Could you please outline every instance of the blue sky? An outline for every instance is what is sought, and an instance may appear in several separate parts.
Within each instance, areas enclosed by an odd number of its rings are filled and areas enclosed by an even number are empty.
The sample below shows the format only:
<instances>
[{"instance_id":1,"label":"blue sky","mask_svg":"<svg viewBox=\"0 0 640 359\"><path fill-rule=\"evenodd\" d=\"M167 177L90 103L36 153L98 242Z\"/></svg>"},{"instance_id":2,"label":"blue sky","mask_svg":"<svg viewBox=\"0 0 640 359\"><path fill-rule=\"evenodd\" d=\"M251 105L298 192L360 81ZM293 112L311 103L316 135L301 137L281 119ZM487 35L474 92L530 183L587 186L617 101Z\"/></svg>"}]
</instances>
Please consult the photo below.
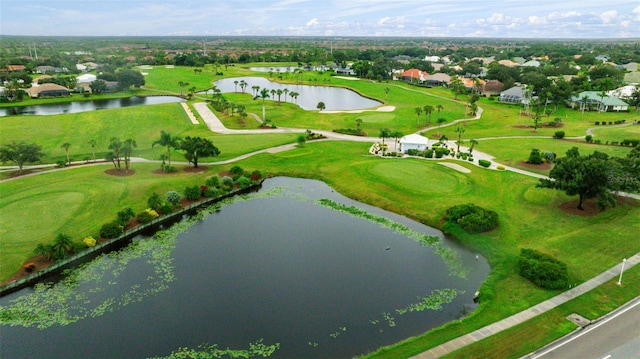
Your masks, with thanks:
<instances>
[{"instance_id":1,"label":"blue sky","mask_svg":"<svg viewBox=\"0 0 640 359\"><path fill-rule=\"evenodd\" d=\"M640 38L640 0L628 1L604 0L561 1L555 0L524 0L312 0L113 0L109 1L89 0L22 0L18 1L0 0L0 35L146 36L211 36L244 35L295 36L390 36L457 37L548 38Z\"/></svg>"}]
</instances>

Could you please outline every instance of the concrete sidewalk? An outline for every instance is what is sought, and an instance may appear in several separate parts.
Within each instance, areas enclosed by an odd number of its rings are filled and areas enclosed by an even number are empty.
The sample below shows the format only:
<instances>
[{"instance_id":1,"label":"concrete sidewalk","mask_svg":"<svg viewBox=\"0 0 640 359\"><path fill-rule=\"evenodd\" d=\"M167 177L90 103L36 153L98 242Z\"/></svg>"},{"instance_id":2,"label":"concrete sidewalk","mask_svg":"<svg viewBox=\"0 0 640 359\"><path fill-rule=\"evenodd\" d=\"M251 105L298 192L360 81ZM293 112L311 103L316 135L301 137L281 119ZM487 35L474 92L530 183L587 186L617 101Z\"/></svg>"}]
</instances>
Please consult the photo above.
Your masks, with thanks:
<instances>
[{"instance_id":1,"label":"concrete sidewalk","mask_svg":"<svg viewBox=\"0 0 640 359\"><path fill-rule=\"evenodd\" d=\"M412 357L414 359L434 359L445 355L507 329L513 327L561 305L619 276L620 275L622 262L597 276L565 292L520 312L502 320L486 326L475 331L452 340ZM640 253L639 253L627 259L624 267L624 271L628 270L640 262Z\"/></svg>"}]
</instances>

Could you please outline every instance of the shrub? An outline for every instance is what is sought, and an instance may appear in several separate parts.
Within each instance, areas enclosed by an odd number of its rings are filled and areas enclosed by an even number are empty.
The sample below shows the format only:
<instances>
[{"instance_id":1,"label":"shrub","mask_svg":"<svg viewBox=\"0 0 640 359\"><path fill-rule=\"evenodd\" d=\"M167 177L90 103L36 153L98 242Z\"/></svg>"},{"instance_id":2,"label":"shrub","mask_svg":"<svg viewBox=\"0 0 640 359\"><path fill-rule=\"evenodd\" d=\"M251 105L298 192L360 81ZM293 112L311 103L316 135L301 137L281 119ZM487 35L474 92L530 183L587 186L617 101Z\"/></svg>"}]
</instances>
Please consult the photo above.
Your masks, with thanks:
<instances>
[{"instance_id":1,"label":"shrub","mask_svg":"<svg viewBox=\"0 0 640 359\"><path fill-rule=\"evenodd\" d=\"M156 209L156 210L160 208L164 202L162 198L158 193L154 192L149 198L147 202L147 205L149 208Z\"/></svg>"},{"instance_id":2,"label":"shrub","mask_svg":"<svg viewBox=\"0 0 640 359\"><path fill-rule=\"evenodd\" d=\"M598 121L596 121L595 124L597 126L601 123Z\"/></svg>"},{"instance_id":3,"label":"shrub","mask_svg":"<svg viewBox=\"0 0 640 359\"><path fill-rule=\"evenodd\" d=\"M92 247L96 245L97 241L91 236L85 238L81 241L88 247Z\"/></svg>"},{"instance_id":4,"label":"shrub","mask_svg":"<svg viewBox=\"0 0 640 359\"><path fill-rule=\"evenodd\" d=\"M117 213L117 221L121 226L125 227L129 221L129 220L135 216L135 212L131 208L127 208Z\"/></svg>"},{"instance_id":5,"label":"shrub","mask_svg":"<svg viewBox=\"0 0 640 359\"><path fill-rule=\"evenodd\" d=\"M224 190L229 191L234 187L234 182L232 178L227 176L224 176L221 181L221 186Z\"/></svg>"},{"instance_id":6,"label":"shrub","mask_svg":"<svg viewBox=\"0 0 640 359\"><path fill-rule=\"evenodd\" d=\"M541 164L543 161L542 155L539 149L532 149L531 151L527 162L531 164Z\"/></svg>"},{"instance_id":7,"label":"shrub","mask_svg":"<svg viewBox=\"0 0 640 359\"><path fill-rule=\"evenodd\" d=\"M218 189L214 187L213 188L209 187L204 191L204 196L207 197L217 197L219 196L221 191Z\"/></svg>"},{"instance_id":8,"label":"shrub","mask_svg":"<svg viewBox=\"0 0 640 359\"><path fill-rule=\"evenodd\" d=\"M466 231L470 233L478 233L492 230L498 226L498 215L496 212L482 208L470 203L459 205L449 208L446 212L445 219L449 222L458 224Z\"/></svg>"},{"instance_id":9,"label":"shrub","mask_svg":"<svg viewBox=\"0 0 640 359\"><path fill-rule=\"evenodd\" d=\"M495 168L497 168L497 170L505 170L505 167L503 165L499 165Z\"/></svg>"},{"instance_id":10,"label":"shrub","mask_svg":"<svg viewBox=\"0 0 640 359\"><path fill-rule=\"evenodd\" d=\"M213 176L209 178L205 181L205 185L209 187L219 187L220 185L220 177L216 175Z\"/></svg>"},{"instance_id":11,"label":"shrub","mask_svg":"<svg viewBox=\"0 0 640 359\"><path fill-rule=\"evenodd\" d=\"M36 268L36 265L32 262L30 262L25 264L24 263L23 267L26 272L29 273L33 272Z\"/></svg>"},{"instance_id":12,"label":"shrub","mask_svg":"<svg viewBox=\"0 0 640 359\"><path fill-rule=\"evenodd\" d=\"M424 155L422 155L426 158L433 158L434 154L434 150L430 149L428 149L424 151Z\"/></svg>"},{"instance_id":13,"label":"shrub","mask_svg":"<svg viewBox=\"0 0 640 359\"><path fill-rule=\"evenodd\" d=\"M174 166L165 165L163 168L164 173L165 172L172 173L177 171L176 167Z\"/></svg>"},{"instance_id":14,"label":"shrub","mask_svg":"<svg viewBox=\"0 0 640 359\"><path fill-rule=\"evenodd\" d=\"M539 287L550 289L562 289L567 287L569 278L566 264L548 255L532 249L523 248L519 257L518 266L520 275L526 278Z\"/></svg>"},{"instance_id":15,"label":"shrub","mask_svg":"<svg viewBox=\"0 0 640 359\"><path fill-rule=\"evenodd\" d=\"M445 155L448 155L450 152L450 150L446 148L440 147L435 149L435 154L436 158L441 158Z\"/></svg>"},{"instance_id":16,"label":"shrub","mask_svg":"<svg viewBox=\"0 0 640 359\"><path fill-rule=\"evenodd\" d=\"M589 143L591 143L593 140L593 136L591 135L586 135L585 137L585 141Z\"/></svg>"},{"instance_id":17,"label":"shrub","mask_svg":"<svg viewBox=\"0 0 640 359\"><path fill-rule=\"evenodd\" d=\"M159 214L154 210L149 208L139 213L136 218L137 218L138 222L142 223L143 224L148 223L155 219L159 217Z\"/></svg>"},{"instance_id":18,"label":"shrub","mask_svg":"<svg viewBox=\"0 0 640 359\"><path fill-rule=\"evenodd\" d=\"M66 160L58 160L56 163L57 167L62 168L66 167L67 163Z\"/></svg>"},{"instance_id":19,"label":"shrub","mask_svg":"<svg viewBox=\"0 0 640 359\"><path fill-rule=\"evenodd\" d=\"M163 202L161 206L158 209L161 213L166 214L168 214L172 212L173 210L173 206L171 203L167 202Z\"/></svg>"},{"instance_id":20,"label":"shrub","mask_svg":"<svg viewBox=\"0 0 640 359\"><path fill-rule=\"evenodd\" d=\"M124 229L124 227L117 222L113 222L107 223L102 226L100 230L100 235L101 237L109 239L116 238L122 234Z\"/></svg>"},{"instance_id":21,"label":"shrub","mask_svg":"<svg viewBox=\"0 0 640 359\"><path fill-rule=\"evenodd\" d=\"M245 177L240 177L237 182L237 183L240 188L246 188L251 185L251 181L249 178Z\"/></svg>"},{"instance_id":22,"label":"shrub","mask_svg":"<svg viewBox=\"0 0 640 359\"><path fill-rule=\"evenodd\" d=\"M565 132L563 131L556 131L553 136L556 139L563 139L565 136Z\"/></svg>"},{"instance_id":23,"label":"shrub","mask_svg":"<svg viewBox=\"0 0 640 359\"><path fill-rule=\"evenodd\" d=\"M230 173L235 175L239 175L243 174L244 170L239 166L236 165L232 167L231 168L229 171Z\"/></svg>"},{"instance_id":24,"label":"shrub","mask_svg":"<svg viewBox=\"0 0 640 359\"><path fill-rule=\"evenodd\" d=\"M417 149L410 149L406 151L407 155L414 156L418 156L422 152Z\"/></svg>"},{"instance_id":25,"label":"shrub","mask_svg":"<svg viewBox=\"0 0 640 359\"><path fill-rule=\"evenodd\" d=\"M177 206L182 196L177 191L171 190L165 193L165 197L169 203L170 203L175 206Z\"/></svg>"},{"instance_id":26,"label":"shrub","mask_svg":"<svg viewBox=\"0 0 640 359\"><path fill-rule=\"evenodd\" d=\"M633 147L638 147L636 146L640 145L640 139L626 139L622 142L626 145L629 145Z\"/></svg>"},{"instance_id":27,"label":"shrub","mask_svg":"<svg viewBox=\"0 0 640 359\"><path fill-rule=\"evenodd\" d=\"M490 161L482 159L481 158L478 162L479 165L482 166L486 168L490 167L491 163Z\"/></svg>"},{"instance_id":28,"label":"shrub","mask_svg":"<svg viewBox=\"0 0 640 359\"><path fill-rule=\"evenodd\" d=\"M201 198L202 192L199 186L197 185L193 185L195 186L189 186L185 188L184 193L185 198L189 200L197 200Z\"/></svg>"}]
</instances>

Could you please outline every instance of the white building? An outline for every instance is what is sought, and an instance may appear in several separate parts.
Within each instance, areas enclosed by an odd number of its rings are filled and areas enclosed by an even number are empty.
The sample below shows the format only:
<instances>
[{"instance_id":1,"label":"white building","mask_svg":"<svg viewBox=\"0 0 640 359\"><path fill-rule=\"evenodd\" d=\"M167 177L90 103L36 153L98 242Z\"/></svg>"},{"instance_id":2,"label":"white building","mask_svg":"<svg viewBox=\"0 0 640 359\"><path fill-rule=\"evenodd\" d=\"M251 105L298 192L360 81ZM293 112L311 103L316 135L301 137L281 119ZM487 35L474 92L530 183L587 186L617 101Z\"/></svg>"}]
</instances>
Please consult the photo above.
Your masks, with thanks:
<instances>
[{"instance_id":1,"label":"white building","mask_svg":"<svg viewBox=\"0 0 640 359\"><path fill-rule=\"evenodd\" d=\"M419 151L423 151L427 149L428 144L428 140L426 137L416 134L411 134L401 138L399 141L400 143L400 152L405 153L410 149L414 149Z\"/></svg>"}]
</instances>

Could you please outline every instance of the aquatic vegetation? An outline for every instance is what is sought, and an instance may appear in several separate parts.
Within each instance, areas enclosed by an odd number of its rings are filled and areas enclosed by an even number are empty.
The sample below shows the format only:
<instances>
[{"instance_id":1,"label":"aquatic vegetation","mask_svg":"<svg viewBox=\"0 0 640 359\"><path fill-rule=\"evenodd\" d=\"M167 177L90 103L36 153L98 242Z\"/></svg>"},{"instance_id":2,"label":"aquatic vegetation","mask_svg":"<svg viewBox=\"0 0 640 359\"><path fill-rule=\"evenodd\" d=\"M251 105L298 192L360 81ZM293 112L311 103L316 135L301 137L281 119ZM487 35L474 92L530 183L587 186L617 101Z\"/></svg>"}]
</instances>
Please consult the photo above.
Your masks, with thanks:
<instances>
[{"instance_id":1,"label":"aquatic vegetation","mask_svg":"<svg viewBox=\"0 0 640 359\"><path fill-rule=\"evenodd\" d=\"M437 289L432 291L430 295L422 297L419 297L419 302L411 304L405 308L397 309L396 312L401 315L405 314L409 312L420 312L428 309L431 310L441 310L443 304L449 303L459 294L465 293L461 291L454 289Z\"/></svg>"},{"instance_id":2,"label":"aquatic vegetation","mask_svg":"<svg viewBox=\"0 0 640 359\"><path fill-rule=\"evenodd\" d=\"M153 357L149 359L178 359L195 358L202 359L225 358L243 358L262 357L266 358L271 356L274 352L280 348L280 344L267 345L263 343L263 338L254 343L249 343L249 349L240 350L238 349L220 349L217 345L201 344L197 349L185 348L180 348L169 355L164 357Z\"/></svg>"}]
</instances>

